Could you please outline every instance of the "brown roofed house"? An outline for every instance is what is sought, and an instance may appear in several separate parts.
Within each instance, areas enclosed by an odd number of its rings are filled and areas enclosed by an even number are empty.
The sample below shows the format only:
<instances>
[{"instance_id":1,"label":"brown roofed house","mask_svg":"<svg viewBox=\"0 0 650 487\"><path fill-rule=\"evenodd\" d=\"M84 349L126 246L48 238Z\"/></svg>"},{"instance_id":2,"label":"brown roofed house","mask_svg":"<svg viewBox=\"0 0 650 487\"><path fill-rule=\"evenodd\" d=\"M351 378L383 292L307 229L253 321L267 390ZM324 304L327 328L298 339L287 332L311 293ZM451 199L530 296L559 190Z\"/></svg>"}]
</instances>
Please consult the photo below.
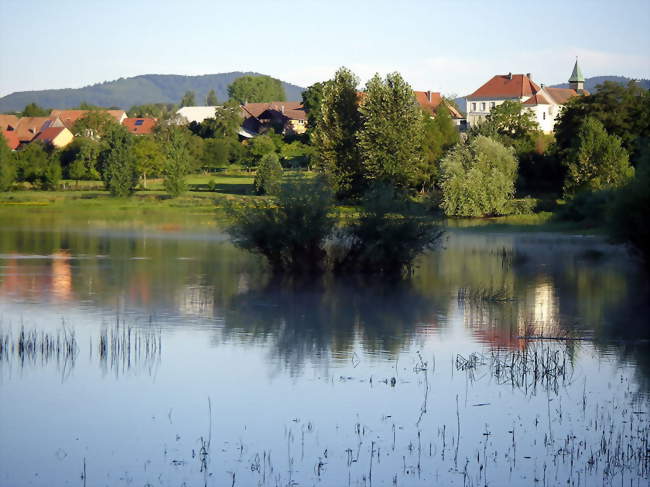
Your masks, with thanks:
<instances>
[{"instance_id":1,"label":"brown roofed house","mask_svg":"<svg viewBox=\"0 0 650 487\"><path fill-rule=\"evenodd\" d=\"M34 139L41 131L49 127L58 127L62 126L62 122L58 118L49 116L51 117L23 117L19 119L14 130L21 143L27 143Z\"/></svg>"},{"instance_id":2,"label":"brown roofed house","mask_svg":"<svg viewBox=\"0 0 650 487\"><path fill-rule=\"evenodd\" d=\"M72 132L65 127L48 127L39 133L34 140L41 141L46 144L50 144L56 148L61 148L67 146L74 138Z\"/></svg>"},{"instance_id":3,"label":"brown roofed house","mask_svg":"<svg viewBox=\"0 0 650 487\"><path fill-rule=\"evenodd\" d=\"M19 119L16 115L10 115L0 114L0 131L10 130L9 131L15 130L15 128Z\"/></svg>"},{"instance_id":4,"label":"brown roofed house","mask_svg":"<svg viewBox=\"0 0 650 487\"><path fill-rule=\"evenodd\" d=\"M136 135L142 135L151 134L158 120L154 118L125 118L122 123L130 132Z\"/></svg>"},{"instance_id":5,"label":"brown roofed house","mask_svg":"<svg viewBox=\"0 0 650 487\"><path fill-rule=\"evenodd\" d=\"M241 106L242 112L244 119L242 126L245 133L255 135L276 127L281 129L282 133L291 135L296 134L304 134L307 128L307 114L301 102L289 101L284 102L250 103Z\"/></svg>"},{"instance_id":6,"label":"brown roofed house","mask_svg":"<svg viewBox=\"0 0 650 487\"><path fill-rule=\"evenodd\" d=\"M64 110L56 109L51 111L51 116L58 117L66 128L71 129L78 120L86 115L91 110ZM104 111L110 115L120 124L127 118L125 110L100 110Z\"/></svg>"}]
</instances>

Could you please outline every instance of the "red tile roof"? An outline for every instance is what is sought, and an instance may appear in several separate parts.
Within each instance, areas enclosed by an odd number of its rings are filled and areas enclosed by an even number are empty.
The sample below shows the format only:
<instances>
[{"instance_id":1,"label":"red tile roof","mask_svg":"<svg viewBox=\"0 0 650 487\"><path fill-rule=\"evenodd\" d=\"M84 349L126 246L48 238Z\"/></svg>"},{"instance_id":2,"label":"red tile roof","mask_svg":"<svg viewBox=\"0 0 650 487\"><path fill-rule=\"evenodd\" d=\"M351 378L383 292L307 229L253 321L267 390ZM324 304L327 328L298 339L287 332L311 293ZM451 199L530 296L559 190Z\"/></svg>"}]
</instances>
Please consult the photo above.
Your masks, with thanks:
<instances>
[{"instance_id":1,"label":"red tile roof","mask_svg":"<svg viewBox=\"0 0 650 487\"><path fill-rule=\"evenodd\" d=\"M507 75L496 75L473 93L467 97L467 99L496 98L518 98L535 95L541 88L535 83L525 74L509 74Z\"/></svg>"},{"instance_id":2,"label":"red tile roof","mask_svg":"<svg viewBox=\"0 0 650 487\"><path fill-rule=\"evenodd\" d=\"M43 130L36 136L34 140L39 140L48 143L52 141L62 132L67 129L64 127L48 127Z\"/></svg>"},{"instance_id":3,"label":"red tile roof","mask_svg":"<svg viewBox=\"0 0 650 487\"><path fill-rule=\"evenodd\" d=\"M14 131L21 142L28 142L32 140L45 128L49 127L54 121L51 117L21 117L18 121Z\"/></svg>"},{"instance_id":4,"label":"red tile roof","mask_svg":"<svg viewBox=\"0 0 650 487\"><path fill-rule=\"evenodd\" d=\"M56 109L51 111L51 116L59 118L68 129L72 128L76 121L86 115L91 110L62 110ZM102 110L112 116L119 123L126 114L125 110Z\"/></svg>"},{"instance_id":5,"label":"red tile roof","mask_svg":"<svg viewBox=\"0 0 650 487\"><path fill-rule=\"evenodd\" d=\"M17 116L13 115L8 115L0 114L0 131L2 131L6 130L10 128L14 130L16 126L18 121L19 120Z\"/></svg>"},{"instance_id":6,"label":"red tile roof","mask_svg":"<svg viewBox=\"0 0 650 487\"><path fill-rule=\"evenodd\" d=\"M546 87L522 103L525 105L532 105L530 106L545 104L551 104L551 102L562 105L568 102L572 97L585 95L589 95L589 92L585 91L581 93L573 89L561 88L554 88Z\"/></svg>"},{"instance_id":7,"label":"red tile roof","mask_svg":"<svg viewBox=\"0 0 650 487\"><path fill-rule=\"evenodd\" d=\"M156 127L157 119L153 118L126 118L122 123L130 132L137 135L148 134L152 133L153 128Z\"/></svg>"},{"instance_id":8,"label":"red tile roof","mask_svg":"<svg viewBox=\"0 0 650 487\"><path fill-rule=\"evenodd\" d=\"M452 118L463 118L462 114L451 104L444 100L444 99L439 92L423 91L414 91L416 100L420 106L434 115L440 104L444 103L446 107L449 111Z\"/></svg>"},{"instance_id":9,"label":"red tile roof","mask_svg":"<svg viewBox=\"0 0 650 487\"><path fill-rule=\"evenodd\" d=\"M11 150L16 150L20 145L20 141L14 131L3 130L2 133L7 144Z\"/></svg>"}]
</instances>

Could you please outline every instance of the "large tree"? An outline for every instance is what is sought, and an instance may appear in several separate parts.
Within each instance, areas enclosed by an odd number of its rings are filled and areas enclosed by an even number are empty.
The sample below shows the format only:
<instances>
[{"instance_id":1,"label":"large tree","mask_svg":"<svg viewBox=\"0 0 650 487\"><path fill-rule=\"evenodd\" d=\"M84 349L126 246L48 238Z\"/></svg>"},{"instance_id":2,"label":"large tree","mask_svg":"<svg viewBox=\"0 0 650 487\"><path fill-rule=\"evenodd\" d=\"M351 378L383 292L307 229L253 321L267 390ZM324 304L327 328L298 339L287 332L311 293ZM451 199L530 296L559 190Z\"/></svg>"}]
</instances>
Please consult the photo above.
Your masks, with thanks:
<instances>
[{"instance_id":1,"label":"large tree","mask_svg":"<svg viewBox=\"0 0 650 487\"><path fill-rule=\"evenodd\" d=\"M443 198L441 206L447 216L486 216L506 214L509 210L510 200L514 197L517 162L513 149L505 146L499 142L484 136L476 136L466 143L459 144L446 155L441 163L441 186Z\"/></svg>"},{"instance_id":2,"label":"large tree","mask_svg":"<svg viewBox=\"0 0 650 487\"><path fill-rule=\"evenodd\" d=\"M214 89L211 89L208 94L206 98L206 105L209 106L215 106L219 104L218 99L216 93Z\"/></svg>"},{"instance_id":3,"label":"large tree","mask_svg":"<svg viewBox=\"0 0 650 487\"><path fill-rule=\"evenodd\" d=\"M634 174L634 170L629 162L628 152L623 148L621 139L615 135L609 135L601 122L594 118L588 116L582 124L567 159L567 173L564 186L565 193L571 195L582 190L598 190L621 186L627 182Z\"/></svg>"},{"instance_id":4,"label":"large tree","mask_svg":"<svg viewBox=\"0 0 650 487\"><path fill-rule=\"evenodd\" d=\"M135 190L139 179L136 155L134 151L134 138L124 126L116 125L110 129L103 140L104 149L99 153L99 160L101 175L106 187L113 196L122 197L130 196Z\"/></svg>"},{"instance_id":5,"label":"large tree","mask_svg":"<svg viewBox=\"0 0 650 487\"><path fill-rule=\"evenodd\" d=\"M0 192L9 190L16 178L16 166L14 157L6 142L4 135L0 131Z\"/></svg>"},{"instance_id":6,"label":"large tree","mask_svg":"<svg viewBox=\"0 0 650 487\"><path fill-rule=\"evenodd\" d=\"M359 108L361 116L361 126L358 137L365 177L370 182L378 182L389 183L401 189L414 185L417 166L421 163L424 131L424 115L417 103L412 89L399 73L390 73L383 79L377 74L366 83L365 95Z\"/></svg>"},{"instance_id":7,"label":"large tree","mask_svg":"<svg viewBox=\"0 0 650 487\"><path fill-rule=\"evenodd\" d=\"M302 94L302 102L308 117L308 130L310 134L314 132L322 116L322 105L325 86L327 82L317 82L308 87Z\"/></svg>"},{"instance_id":8,"label":"large tree","mask_svg":"<svg viewBox=\"0 0 650 487\"><path fill-rule=\"evenodd\" d=\"M183 96L180 102L180 106L182 107L191 106L196 106L196 93L193 91L188 90Z\"/></svg>"},{"instance_id":9,"label":"large tree","mask_svg":"<svg viewBox=\"0 0 650 487\"><path fill-rule=\"evenodd\" d=\"M142 188L147 189L147 178L161 175L164 162L164 155L161 147L155 137L149 136L136 137L133 150L136 158L136 163L137 171L142 179Z\"/></svg>"},{"instance_id":10,"label":"large tree","mask_svg":"<svg viewBox=\"0 0 650 487\"><path fill-rule=\"evenodd\" d=\"M26 105L24 109L20 114L21 117L38 117L49 116L51 110L43 108L33 102L27 105Z\"/></svg>"},{"instance_id":11,"label":"large tree","mask_svg":"<svg viewBox=\"0 0 650 487\"><path fill-rule=\"evenodd\" d=\"M77 180L98 180L100 176L97 166L98 159L101 148L100 143L92 139L84 137L76 137L74 141L62 150L60 157L65 175L70 179Z\"/></svg>"},{"instance_id":12,"label":"large tree","mask_svg":"<svg viewBox=\"0 0 650 487\"><path fill-rule=\"evenodd\" d=\"M459 132L453 121L449 109L443 104L440 105L436 111L435 116L431 117L427 111L424 116L423 156L417 168L416 175L417 187L422 191L430 190L438 182L439 170L439 163L445 153L459 141Z\"/></svg>"},{"instance_id":13,"label":"large tree","mask_svg":"<svg viewBox=\"0 0 650 487\"><path fill-rule=\"evenodd\" d=\"M190 136L184 128L177 127L170 130L167 141L164 146L165 160L163 168L164 180L163 184L165 189L171 196L175 197L179 196L186 191L187 187L186 178L191 169L191 159Z\"/></svg>"},{"instance_id":14,"label":"large tree","mask_svg":"<svg viewBox=\"0 0 650 487\"><path fill-rule=\"evenodd\" d=\"M90 110L82 117L77 120L72 128L72 131L75 136L83 136L98 140L102 138L114 127L119 125L115 118L113 117L107 112L103 110Z\"/></svg>"},{"instance_id":15,"label":"large tree","mask_svg":"<svg viewBox=\"0 0 650 487\"><path fill-rule=\"evenodd\" d=\"M230 99L235 101L240 104L277 101L284 101L286 97L281 81L269 76L261 76L245 75L235 80L228 88L228 92Z\"/></svg>"},{"instance_id":16,"label":"large tree","mask_svg":"<svg viewBox=\"0 0 650 487\"><path fill-rule=\"evenodd\" d=\"M34 141L27 145L28 146L17 153L20 179L29 182L40 189L53 190L57 188L61 178L62 174L61 166L58 157L54 157L51 151L51 146L47 146L39 141Z\"/></svg>"},{"instance_id":17,"label":"large tree","mask_svg":"<svg viewBox=\"0 0 650 487\"><path fill-rule=\"evenodd\" d=\"M363 189L363 173L357 141L357 135L361 125L361 120L358 108L358 96L357 87L359 80L349 69L342 67L336 73L333 79L326 84L323 90L322 115L314 134L314 143L316 148L315 161L318 168L326 177L339 197L360 194Z\"/></svg>"},{"instance_id":18,"label":"large tree","mask_svg":"<svg viewBox=\"0 0 650 487\"><path fill-rule=\"evenodd\" d=\"M642 88L637 82L630 81L627 86L612 82L607 82L596 87L596 92L587 96L573 97L562 110L555 126L555 133L558 149L564 157L571 151L576 137L585 118L589 117L597 119L604 127L608 134L620 137L622 145L631 155L633 162L637 160L642 143L650 138L650 91Z\"/></svg>"}]
</instances>

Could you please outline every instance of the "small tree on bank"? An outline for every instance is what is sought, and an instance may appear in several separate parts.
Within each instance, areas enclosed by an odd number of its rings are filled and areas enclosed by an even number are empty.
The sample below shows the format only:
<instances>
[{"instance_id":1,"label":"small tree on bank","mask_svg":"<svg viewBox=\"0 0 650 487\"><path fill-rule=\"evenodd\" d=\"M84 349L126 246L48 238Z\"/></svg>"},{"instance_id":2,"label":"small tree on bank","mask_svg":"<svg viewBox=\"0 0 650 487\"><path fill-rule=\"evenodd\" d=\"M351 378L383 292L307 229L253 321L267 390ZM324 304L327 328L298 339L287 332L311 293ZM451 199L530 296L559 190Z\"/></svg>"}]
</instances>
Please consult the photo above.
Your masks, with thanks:
<instances>
[{"instance_id":1,"label":"small tree on bank","mask_svg":"<svg viewBox=\"0 0 650 487\"><path fill-rule=\"evenodd\" d=\"M257 194L261 195L265 194L272 195L277 193L280 187L282 176L282 167L276 153L270 153L263 156L258 166L254 180L254 184Z\"/></svg>"},{"instance_id":2,"label":"small tree on bank","mask_svg":"<svg viewBox=\"0 0 650 487\"><path fill-rule=\"evenodd\" d=\"M593 191L610 188L618 187L626 183L634 174L634 170L630 164L627 151L622 147L621 139L613 135L608 135L602 123L594 118L589 117L584 120L567 161L567 173L564 186L565 194L572 195L581 190Z\"/></svg>"},{"instance_id":3,"label":"small tree on bank","mask_svg":"<svg viewBox=\"0 0 650 487\"><path fill-rule=\"evenodd\" d=\"M448 153L441 163L442 208L447 216L471 216L475 217L506 214L509 210L509 203L514 196L518 163L513 150L492 139L482 136L477 136L467 143L458 145Z\"/></svg>"},{"instance_id":4,"label":"small tree on bank","mask_svg":"<svg viewBox=\"0 0 650 487\"><path fill-rule=\"evenodd\" d=\"M99 164L102 178L106 188L113 196L120 197L126 197L132 195L138 185L139 175L137 169L137 161L135 153L133 149L134 144L133 137L125 127L117 125L111 129L103 140L105 148L99 153Z\"/></svg>"},{"instance_id":5,"label":"small tree on bank","mask_svg":"<svg viewBox=\"0 0 650 487\"><path fill-rule=\"evenodd\" d=\"M381 182L391 184L398 188L407 188L415 183L416 169L422 160L424 125L423 113L417 103L412 89L404 80L399 73L390 73L383 79L377 74L366 83L366 90L359 109L361 116L361 127L358 133L358 140L365 177L368 183Z\"/></svg>"},{"instance_id":6,"label":"small tree on bank","mask_svg":"<svg viewBox=\"0 0 650 487\"><path fill-rule=\"evenodd\" d=\"M178 197L187 190L186 176L190 171L190 148L188 142L188 136L182 128L177 128L170 131L169 136L164 147L165 155L165 160L163 169L164 179L163 185L166 191L173 197Z\"/></svg>"},{"instance_id":7,"label":"small tree on bank","mask_svg":"<svg viewBox=\"0 0 650 487\"><path fill-rule=\"evenodd\" d=\"M18 161L20 179L28 182L38 188L48 190L54 190L58 187L62 174L61 166L58 157L54 157L51 151L52 147L45 145L39 141L35 141L30 143L27 147L18 152L16 156Z\"/></svg>"}]
</instances>

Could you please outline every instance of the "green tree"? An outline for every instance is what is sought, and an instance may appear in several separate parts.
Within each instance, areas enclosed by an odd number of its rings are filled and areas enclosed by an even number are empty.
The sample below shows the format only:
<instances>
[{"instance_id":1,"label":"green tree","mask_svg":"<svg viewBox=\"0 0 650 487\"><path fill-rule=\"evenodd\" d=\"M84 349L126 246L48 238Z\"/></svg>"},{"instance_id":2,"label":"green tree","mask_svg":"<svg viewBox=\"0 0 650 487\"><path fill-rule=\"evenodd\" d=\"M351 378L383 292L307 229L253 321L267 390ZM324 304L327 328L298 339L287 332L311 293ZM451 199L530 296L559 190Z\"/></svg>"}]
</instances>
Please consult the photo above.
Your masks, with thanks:
<instances>
[{"instance_id":1,"label":"green tree","mask_svg":"<svg viewBox=\"0 0 650 487\"><path fill-rule=\"evenodd\" d=\"M282 178L282 167L276 153L268 153L262 157L258 166L254 180L254 184L257 194L267 194L272 195L278 193Z\"/></svg>"},{"instance_id":2,"label":"green tree","mask_svg":"<svg viewBox=\"0 0 650 487\"><path fill-rule=\"evenodd\" d=\"M281 101L285 101L286 97L281 81L269 76L261 76L245 75L235 80L228 88L228 92L230 99L235 101L240 104L263 102Z\"/></svg>"},{"instance_id":3,"label":"green tree","mask_svg":"<svg viewBox=\"0 0 650 487\"><path fill-rule=\"evenodd\" d=\"M41 189L52 190L57 188L61 178L62 172L59 160L51 154L47 147L38 140L29 144L17 154L19 165L19 171L20 179L28 182Z\"/></svg>"},{"instance_id":4,"label":"green tree","mask_svg":"<svg viewBox=\"0 0 650 487\"><path fill-rule=\"evenodd\" d=\"M116 125L111 128L102 141L104 147L99 156L99 163L101 175L106 187L113 196L122 197L126 197L132 195L137 186L139 178L137 167L137 161L134 149L134 138L124 126Z\"/></svg>"},{"instance_id":5,"label":"green tree","mask_svg":"<svg viewBox=\"0 0 650 487\"><path fill-rule=\"evenodd\" d=\"M315 130L322 116L322 104L326 82L318 82L309 86L302 94L302 102L308 117L308 130L310 134Z\"/></svg>"},{"instance_id":6,"label":"green tree","mask_svg":"<svg viewBox=\"0 0 650 487\"><path fill-rule=\"evenodd\" d=\"M20 114L21 117L40 117L49 116L51 110L43 108L33 102L27 105L26 105L24 109Z\"/></svg>"},{"instance_id":7,"label":"green tree","mask_svg":"<svg viewBox=\"0 0 650 487\"><path fill-rule=\"evenodd\" d=\"M313 153L312 147L297 140L282 146L280 153L282 158L285 162L285 166L298 167L304 167L308 166Z\"/></svg>"},{"instance_id":8,"label":"green tree","mask_svg":"<svg viewBox=\"0 0 650 487\"><path fill-rule=\"evenodd\" d=\"M176 112L176 105L169 103L155 103L156 104L133 105L127 112L129 117L139 118L148 117L161 119L163 118L167 118Z\"/></svg>"},{"instance_id":9,"label":"green tree","mask_svg":"<svg viewBox=\"0 0 650 487\"><path fill-rule=\"evenodd\" d=\"M188 90L183 96L180 102L180 106L182 107L191 106L196 106L196 95L194 91L190 91Z\"/></svg>"},{"instance_id":10,"label":"green tree","mask_svg":"<svg viewBox=\"0 0 650 487\"><path fill-rule=\"evenodd\" d=\"M92 139L84 137L76 137L73 142L63 149L60 157L64 172L69 179L80 180L96 180L101 178L97 167L99 154L101 150L101 144Z\"/></svg>"},{"instance_id":11,"label":"green tree","mask_svg":"<svg viewBox=\"0 0 650 487\"><path fill-rule=\"evenodd\" d=\"M227 166L230 160L231 150L233 146L231 139L219 138L217 139L205 139L203 147L203 153L201 158L202 168L213 169L223 168Z\"/></svg>"},{"instance_id":12,"label":"green tree","mask_svg":"<svg viewBox=\"0 0 650 487\"><path fill-rule=\"evenodd\" d=\"M635 177L615 193L614 200L611 211L608 216L608 227L611 235L615 241L630 244L640 255L644 260L647 268L650 268L650 190L650 144L646 143L641 149Z\"/></svg>"},{"instance_id":13,"label":"green tree","mask_svg":"<svg viewBox=\"0 0 650 487\"><path fill-rule=\"evenodd\" d=\"M361 128L357 134L366 178L370 182L385 182L401 189L414 185L416 178L416 170L422 160L424 129L424 120L423 113L417 103L412 89L404 80L399 73L390 73L383 80L378 74L368 81L364 98L359 109L361 116Z\"/></svg>"},{"instance_id":14,"label":"green tree","mask_svg":"<svg viewBox=\"0 0 650 487\"><path fill-rule=\"evenodd\" d=\"M505 145L514 148L516 153L520 155L534 150L536 139L541 135L541 131L532 111L528 109L521 103L517 101L506 100L491 110L484 122L480 124L472 131L472 135L483 135L498 140Z\"/></svg>"},{"instance_id":15,"label":"green tree","mask_svg":"<svg viewBox=\"0 0 650 487\"><path fill-rule=\"evenodd\" d=\"M98 140L104 137L110 130L119 125L114 117L105 111L101 110L90 110L82 117L77 120L72 128L72 131L75 136L80 136L87 137Z\"/></svg>"},{"instance_id":16,"label":"green tree","mask_svg":"<svg viewBox=\"0 0 650 487\"><path fill-rule=\"evenodd\" d=\"M499 142L483 136L476 136L466 143L459 144L444 157L441 163L442 210L449 216L470 216L474 217L507 214L514 194L517 169L517 160L512 149L505 146Z\"/></svg>"},{"instance_id":17,"label":"green tree","mask_svg":"<svg viewBox=\"0 0 650 487\"><path fill-rule=\"evenodd\" d=\"M228 137L236 137L237 133L242 121L241 111L239 105L228 102L222 106L216 108L214 117L207 118L200 123L195 122L191 122L188 127L191 132L203 138Z\"/></svg>"},{"instance_id":18,"label":"green tree","mask_svg":"<svg viewBox=\"0 0 650 487\"><path fill-rule=\"evenodd\" d=\"M216 93L214 89L211 89L208 94L206 98L206 105L209 106L215 106L219 104L218 99Z\"/></svg>"},{"instance_id":19,"label":"green tree","mask_svg":"<svg viewBox=\"0 0 650 487\"><path fill-rule=\"evenodd\" d=\"M161 175L164 162L164 155L161 147L155 137L147 136L135 137L133 150L136 160L137 173L142 177L142 188L147 189L147 178Z\"/></svg>"},{"instance_id":20,"label":"green tree","mask_svg":"<svg viewBox=\"0 0 650 487\"><path fill-rule=\"evenodd\" d=\"M16 163L12 152L8 146L4 135L0 131L0 192L8 191L12 186L16 178Z\"/></svg>"},{"instance_id":21,"label":"green tree","mask_svg":"<svg viewBox=\"0 0 650 487\"><path fill-rule=\"evenodd\" d=\"M275 153L276 151L276 145L273 139L268 135L261 135L250 140L248 144L248 165L251 167L257 166L263 157L268 154Z\"/></svg>"},{"instance_id":22,"label":"green tree","mask_svg":"<svg viewBox=\"0 0 650 487\"><path fill-rule=\"evenodd\" d=\"M616 187L623 185L633 176L634 170L630 165L627 151L622 146L622 140L617 136L608 134L601 122L594 118L588 116L584 121L578 132L577 137L567 159L567 173L564 186L565 193L571 195L582 190L588 190L592 191Z\"/></svg>"},{"instance_id":23,"label":"green tree","mask_svg":"<svg viewBox=\"0 0 650 487\"><path fill-rule=\"evenodd\" d=\"M327 179L338 196L342 197L359 194L363 188L363 173L357 140L357 135L361 125L361 120L358 108L358 96L357 87L359 80L349 69L342 67L336 73L333 79L327 83L323 89L322 114L320 121L315 129L313 137L315 148L315 163L318 169Z\"/></svg>"},{"instance_id":24,"label":"green tree","mask_svg":"<svg viewBox=\"0 0 650 487\"><path fill-rule=\"evenodd\" d=\"M173 197L178 197L187 190L186 176L190 172L191 158L190 138L182 127L171 131L169 138L164 146L165 158L165 162L163 170L164 176L164 180L163 184L166 191Z\"/></svg>"},{"instance_id":25,"label":"green tree","mask_svg":"<svg viewBox=\"0 0 650 487\"><path fill-rule=\"evenodd\" d=\"M566 104L559 117L555 126L555 133L558 149L564 158L572 149L576 138L584 120L588 117L594 118L601 122L608 134L618 136L621 140L622 145L632 156L632 160L636 161L643 141L650 139L650 91L642 88L637 82L630 81L627 86L612 82L606 82L596 87L596 92L587 96L574 97Z\"/></svg>"},{"instance_id":26,"label":"green tree","mask_svg":"<svg viewBox=\"0 0 650 487\"><path fill-rule=\"evenodd\" d=\"M423 156L417 167L415 178L417 187L423 192L432 189L434 185L438 183L440 161L446 152L459 141L459 132L454 124L448 109L444 104L440 104L433 118L425 112L424 121L423 150Z\"/></svg>"}]
</instances>

